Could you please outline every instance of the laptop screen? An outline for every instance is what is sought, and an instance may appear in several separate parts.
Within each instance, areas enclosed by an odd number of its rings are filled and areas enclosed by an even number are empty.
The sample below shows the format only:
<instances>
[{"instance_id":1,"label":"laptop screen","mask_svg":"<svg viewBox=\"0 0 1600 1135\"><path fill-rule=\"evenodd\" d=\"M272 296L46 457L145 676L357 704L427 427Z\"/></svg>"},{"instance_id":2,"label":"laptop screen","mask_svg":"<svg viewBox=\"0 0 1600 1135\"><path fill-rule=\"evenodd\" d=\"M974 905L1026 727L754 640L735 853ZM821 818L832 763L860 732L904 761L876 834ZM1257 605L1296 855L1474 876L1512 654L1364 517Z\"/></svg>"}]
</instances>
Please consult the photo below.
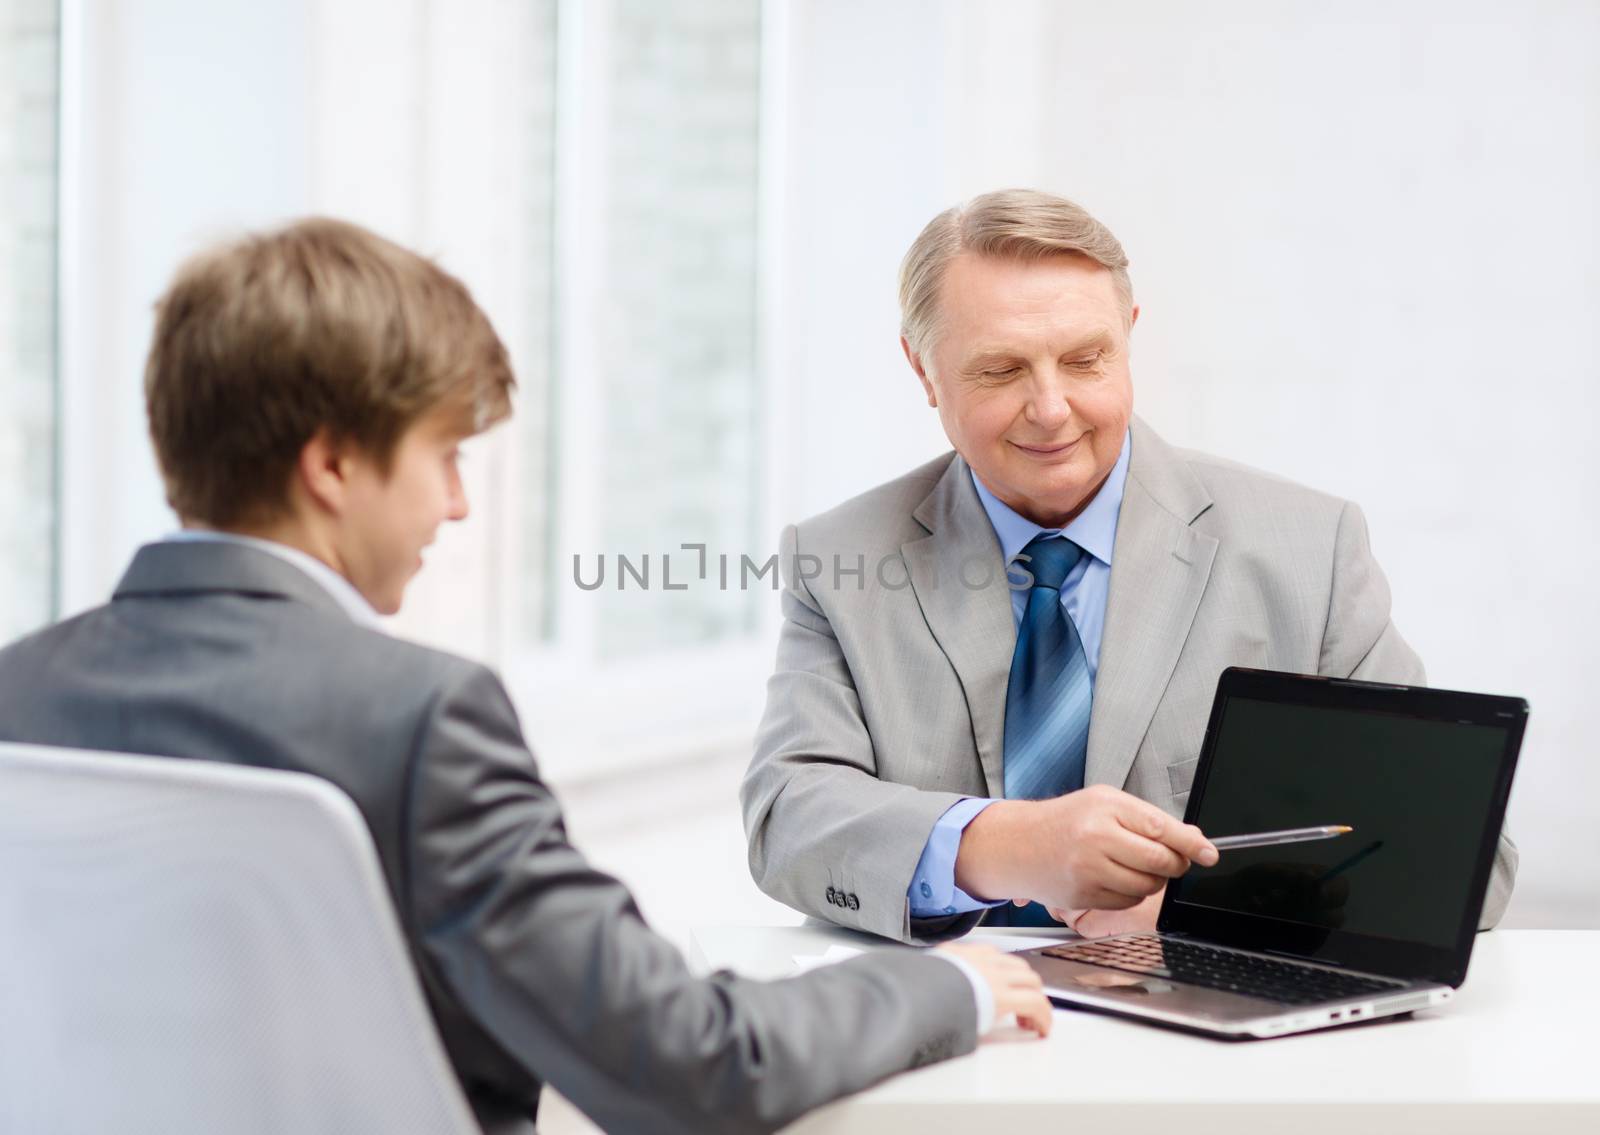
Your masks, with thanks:
<instances>
[{"instance_id":1,"label":"laptop screen","mask_svg":"<svg viewBox=\"0 0 1600 1135\"><path fill-rule=\"evenodd\" d=\"M1187 913L1203 922L1232 924L1234 942L1373 969L1390 953L1412 959L1379 972L1410 971L1457 949L1475 926L1487 873L1479 868L1498 831L1526 707L1506 699L1233 671L1220 688L1187 818L1211 836L1344 824L1354 830L1332 839L1224 851L1216 868L1196 868L1169 886L1169 912L1180 923Z\"/></svg>"}]
</instances>

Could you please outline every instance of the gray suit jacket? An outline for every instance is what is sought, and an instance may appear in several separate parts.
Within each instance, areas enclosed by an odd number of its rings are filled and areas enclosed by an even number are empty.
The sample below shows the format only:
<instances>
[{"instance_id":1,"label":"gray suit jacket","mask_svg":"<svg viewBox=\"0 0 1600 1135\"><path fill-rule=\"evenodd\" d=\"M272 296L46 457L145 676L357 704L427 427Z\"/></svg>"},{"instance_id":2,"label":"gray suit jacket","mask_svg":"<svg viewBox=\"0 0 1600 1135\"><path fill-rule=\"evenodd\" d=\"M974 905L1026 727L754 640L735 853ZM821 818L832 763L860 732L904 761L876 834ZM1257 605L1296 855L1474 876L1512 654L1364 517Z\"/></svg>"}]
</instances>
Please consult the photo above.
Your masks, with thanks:
<instances>
[{"instance_id":1,"label":"gray suit jacket","mask_svg":"<svg viewBox=\"0 0 1600 1135\"><path fill-rule=\"evenodd\" d=\"M624 886L589 865L567 840L560 810L524 742L511 705L494 674L476 664L356 626L317 583L271 554L236 545L167 543L140 550L109 604L0 650L0 739L184 757L311 772L339 786L356 801L372 833L418 972L449 1053L486 1131L531 1131L542 1080L548 1081L609 1130L686 1132L766 1130L897 1071L973 1049L976 1013L966 977L945 961L907 952L873 956L780 982L691 977L676 949L648 929Z\"/></svg>"},{"instance_id":2,"label":"gray suit jacket","mask_svg":"<svg viewBox=\"0 0 1600 1135\"><path fill-rule=\"evenodd\" d=\"M742 793L752 875L765 892L805 913L900 940L930 940L966 932L981 915L912 921L905 892L936 819L963 795L1003 797L1003 716L1016 630L998 542L961 457L949 454L783 533L784 622L764 716ZM1355 505L1219 459L1173 448L1135 417L1129 471L1120 512L1087 751L1086 783L1115 785L1182 816L1220 671L1231 665L1421 684L1423 666L1390 621L1390 590L1369 549L1365 521ZM1486 927L1498 920L1510 896L1517 851L1503 836L1482 919Z\"/></svg>"}]
</instances>

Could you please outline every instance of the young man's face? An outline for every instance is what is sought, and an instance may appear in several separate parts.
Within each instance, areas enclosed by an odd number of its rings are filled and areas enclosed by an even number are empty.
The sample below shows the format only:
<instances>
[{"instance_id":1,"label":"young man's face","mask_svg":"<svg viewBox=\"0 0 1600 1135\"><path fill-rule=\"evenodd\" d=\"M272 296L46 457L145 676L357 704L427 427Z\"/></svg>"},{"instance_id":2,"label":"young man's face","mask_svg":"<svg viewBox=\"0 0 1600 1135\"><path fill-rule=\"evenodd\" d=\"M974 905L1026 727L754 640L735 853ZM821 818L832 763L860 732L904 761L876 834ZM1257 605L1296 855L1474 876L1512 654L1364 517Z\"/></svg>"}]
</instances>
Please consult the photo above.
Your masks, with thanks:
<instances>
[{"instance_id":1,"label":"young man's face","mask_svg":"<svg viewBox=\"0 0 1600 1135\"><path fill-rule=\"evenodd\" d=\"M347 503L336 538L338 559L346 577L378 612L389 615L399 610L406 585L422 566L422 550L433 541L442 522L464 520L469 510L459 471L459 447L468 435L461 428L459 415L437 409L417 421L399 440L387 476L377 462L361 454L350 458Z\"/></svg>"}]
</instances>

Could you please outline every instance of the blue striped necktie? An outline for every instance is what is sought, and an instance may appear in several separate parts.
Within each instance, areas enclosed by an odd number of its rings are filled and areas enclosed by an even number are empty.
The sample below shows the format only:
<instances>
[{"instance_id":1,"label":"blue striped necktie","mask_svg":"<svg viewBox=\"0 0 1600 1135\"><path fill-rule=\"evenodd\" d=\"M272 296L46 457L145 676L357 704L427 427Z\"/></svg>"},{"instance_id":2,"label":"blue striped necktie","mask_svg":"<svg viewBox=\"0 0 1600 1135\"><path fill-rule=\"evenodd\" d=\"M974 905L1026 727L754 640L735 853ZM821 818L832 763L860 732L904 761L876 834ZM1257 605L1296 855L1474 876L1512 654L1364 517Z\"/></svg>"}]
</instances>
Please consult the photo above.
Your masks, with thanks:
<instances>
[{"instance_id":1,"label":"blue striped necktie","mask_svg":"<svg viewBox=\"0 0 1600 1135\"><path fill-rule=\"evenodd\" d=\"M1086 656L1076 629L1061 605L1060 586L1083 553L1077 545L1062 537L1045 535L1032 540L1023 551L1030 559L1026 566L1034 579L1019 629L1009 677L1004 725L1004 788L1006 798L1047 799L1083 787L1092 690Z\"/></svg>"}]
</instances>

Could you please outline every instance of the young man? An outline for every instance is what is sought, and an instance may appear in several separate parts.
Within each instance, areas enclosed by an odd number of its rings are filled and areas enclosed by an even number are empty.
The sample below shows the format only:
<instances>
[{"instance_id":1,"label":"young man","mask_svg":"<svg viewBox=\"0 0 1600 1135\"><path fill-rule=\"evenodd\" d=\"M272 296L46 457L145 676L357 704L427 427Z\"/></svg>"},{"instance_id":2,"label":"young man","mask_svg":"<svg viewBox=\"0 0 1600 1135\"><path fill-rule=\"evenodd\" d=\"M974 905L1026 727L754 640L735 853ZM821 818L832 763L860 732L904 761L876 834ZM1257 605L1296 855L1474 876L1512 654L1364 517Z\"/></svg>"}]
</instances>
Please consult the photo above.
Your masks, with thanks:
<instances>
[{"instance_id":1,"label":"young man","mask_svg":"<svg viewBox=\"0 0 1600 1135\"><path fill-rule=\"evenodd\" d=\"M876 955L776 983L691 977L674 949L648 929L623 885L590 867L566 839L560 810L529 752L504 689L485 667L384 635L373 614L394 612L440 525L468 513L456 464L459 442L509 415L513 381L504 347L462 284L426 260L349 224L314 219L212 251L187 264L161 302L145 381L152 439L182 532L138 551L109 604L0 650L0 738L205 759L317 773L356 801L370 828L422 982L453 1062L486 1131L531 1130L542 1081L549 1081L607 1129L701 1132L768 1129L900 1070L968 1051L996 1017L1010 1013L1039 1034L1048 1031L1051 1013L1034 973L1018 960L984 949Z\"/></svg>"}]
</instances>

